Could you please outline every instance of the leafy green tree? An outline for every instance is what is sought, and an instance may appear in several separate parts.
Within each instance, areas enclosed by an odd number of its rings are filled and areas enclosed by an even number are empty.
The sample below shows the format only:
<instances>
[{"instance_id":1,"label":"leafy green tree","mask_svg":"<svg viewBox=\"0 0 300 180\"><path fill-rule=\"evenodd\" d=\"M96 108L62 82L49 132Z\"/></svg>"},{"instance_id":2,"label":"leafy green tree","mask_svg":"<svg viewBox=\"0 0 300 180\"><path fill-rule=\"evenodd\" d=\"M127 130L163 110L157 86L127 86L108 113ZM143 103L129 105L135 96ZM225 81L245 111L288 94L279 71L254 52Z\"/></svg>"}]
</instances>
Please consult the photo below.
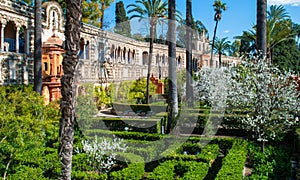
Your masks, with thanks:
<instances>
[{"instance_id":1,"label":"leafy green tree","mask_svg":"<svg viewBox=\"0 0 300 180\"><path fill-rule=\"evenodd\" d=\"M220 0L216 0L213 5L215 13L214 18L214 19L216 22L214 30L214 33L212 42L211 55L210 64L211 68L213 64L213 52L215 40L218 24L222 17L222 13L224 10L225 12L227 8L226 3L222 3L222 1Z\"/></svg>"},{"instance_id":2,"label":"leafy green tree","mask_svg":"<svg viewBox=\"0 0 300 180\"><path fill-rule=\"evenodd\" d=\"M147 84L146 79L142 78L139 79L134 81L131 85L129 91L129 99L134 100L136 100L137 103L141 102L145 102L146 98L146 91L145 87ZM149 95L152 96L155 94L155 88L153 84L151 82L150 84L150 88Z\"/></svg>"},{"instance_id":3,"label":"leafy green tree","mask_svg":"<svg viewBox=\"0 0 300 180\"><path fill-rule=\"evenodd\" d=\"M257 140L262 142L263 146L266 141L275 140L279 140L299 122L294 116L299 112L299 93L297 90L297 84L292 77L294 73L287 71L280 71L278 68L268 64L265 59L260 56L256 56L242 62L235 71L232 72L230 86L231 90L227 97L229 107L234 110L247 111L247 115L244 117L240 117L238 121L241 129L242 127L252 133Z\"/></svg>"},{"instance_id":4,"label":"leafy green tree","mask_svg":"<svg viewBox=\"0 0 300 180\"><path fill-rule=\"evenodd\" d=\"M296 43L298 47L299 50L300 48L300 41L299 43L300 37L300 24L298 24L294 23L293 26L293 30L295 31L297 38Z\"/></svg>"},{"instance_id":5,"label":"leafy green tree","mask_svg":"<svg viewBox=\"0 0 300 180\"><path fill-rule=\"evenodd\" d=\"M100 11L100 8L98 0L94 0L88 1L89 0L84 0L82 6L82 21L85 23L90 24L95 26L100 27L101 24L100 21L99 21L102 15Z\"/></svg>"},{"instance_id":6,"label":"leafy green tree","mask_svg":"<svg viewBox=\"0 0 300 180\"><path fill-rule=\"evenodd\" d=\"M53 104L45 106L42 97L37 93L32 91L32 86L2 86L0 89L0 166L0 174L3 179L19 179L25 177L29 179L43 179L46 177L58 178L59 161L57 154L57 146L58 132L59 116L58 112L59 108Z\"/></svg>"},{"instance_id":7,"label":"leafy green tree","mask_svg":"<svg viewBox=\"0 0 300 180\"><path fill-rule=\"evenodd\" d=\"M160 18L164 18L166 17L167 9L167 2L166 2L162 0L135 0L135 4L131 4L126 7L132 9L128 10L128 14L133 13L137 13L133 15L128 19L138 18L140 19L144 18L148 18L149 19L150 27L150 37L149 56L148 65L147 80L146 103L148 103L149 99L149 92L150 80L151 68L151 64L153 57L153 47L156 28L157 23Z\"/></svg>"},{"instance_id":8,"label":"leafy green tree","mask_svg":"<svg viewBox=\"0 0 300 180\"><path fill-rule=\"evenodd\" d=\"M219 67L220 69L222 65L222 61L221 59L222 55L227 55L226 53L229 51L230 47L230 41L226 40L229 38L226 37L221 39L216 38L214 48L215 53L217 53L219 57Z\"/></svg>"},{"instance_id":9,"label":"leafy green tree","mask_svg":"<svg viewBox=\"0 0 300 180\"><path fill-rule=\"evenodd\" d=\"M104 24L104 15L105 11L110 5L114 0L84 0L83 3L82 8L83 6L82 15L82 21L85 23L93 25L98 27L102 29Z\"/></svg>"},{"instance_id":10,"label":"leafy green tree","mask_svg":"<svg viewBox=\"0 0 300 180\"><path fill-rule=\"evenodd\" d=\"M94 94L96 101L96 105L98 109L102 109L104 106L104 108L106 107L110 107L112 103L111 92L108 91L112 88L106 87L106 88L102 86L97 86L96 85Z\"/></svg>"},{"instance_id":11,"label":"leafy green tree","mask_svg":"<svg viewBox=\"0 0 300 180\"><path fill-rule=\"evenodd\" d=\"M299 76L300 72L300 49L298 48L297 47L296 42L294 39L290 39L290 40L282 42L278 44L275 47L272 53L273 53L273 63L277 65L280 69L295 71Z\"/></svg>"},{"instance_id":12,"label":"leafy green tree","mask_svg":"<svg viewBox=\"0 0 300 180\"><path fill-rule=\"evenodd\" d=\"M131 28L129 19L126 14L123 1L121 1L116 3L116 7L115 14L116 14L115 21L116 25L114 30L116 33L124 35L130 37L131 35Z\"/></svg>"}]
</instances>

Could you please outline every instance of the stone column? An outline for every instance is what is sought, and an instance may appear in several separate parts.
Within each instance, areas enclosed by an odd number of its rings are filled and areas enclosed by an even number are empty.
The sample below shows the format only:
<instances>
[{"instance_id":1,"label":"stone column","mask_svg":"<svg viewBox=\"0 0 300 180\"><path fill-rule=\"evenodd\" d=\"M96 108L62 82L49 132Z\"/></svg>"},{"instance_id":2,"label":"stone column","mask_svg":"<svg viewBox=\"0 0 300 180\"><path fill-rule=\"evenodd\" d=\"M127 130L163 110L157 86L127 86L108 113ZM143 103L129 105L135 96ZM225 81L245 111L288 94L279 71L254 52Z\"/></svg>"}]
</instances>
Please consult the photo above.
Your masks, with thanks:
<instances>
[{"instance_id":1,"label":"stone column","mask_svg":"<svg viewBox=\"0 0 300 180\"><path fill-rule=\"evenodd\" d=\"M16 53L19 53L19 33L20 27L18 24L16 27L16 48L15 46L16 50Z\"/></svg>"},{"instance_id":2,"label":"stone column","mask_svg":"<svg viewBox=\"0 0 300 180\"><path fill-rule=\"evenodd\" d=\"M26 45L26 49L25 53L28 54L30 53L29 49L30 45L30 33L29 29L26 29L26 40L25 41Z\"/></svg>"},{"instance_id":3,"label":"stone column","mask_svg":"<svg viewBox=\"0 0 300 180\"><path fill-rule=\"evenodd\" d=\"M5 19L2 19L1 22L1 51L4 51L4 39L5 35L4 34L4 29L6 25L6 23L7 23Z\"/></svg>"}]
</instances>

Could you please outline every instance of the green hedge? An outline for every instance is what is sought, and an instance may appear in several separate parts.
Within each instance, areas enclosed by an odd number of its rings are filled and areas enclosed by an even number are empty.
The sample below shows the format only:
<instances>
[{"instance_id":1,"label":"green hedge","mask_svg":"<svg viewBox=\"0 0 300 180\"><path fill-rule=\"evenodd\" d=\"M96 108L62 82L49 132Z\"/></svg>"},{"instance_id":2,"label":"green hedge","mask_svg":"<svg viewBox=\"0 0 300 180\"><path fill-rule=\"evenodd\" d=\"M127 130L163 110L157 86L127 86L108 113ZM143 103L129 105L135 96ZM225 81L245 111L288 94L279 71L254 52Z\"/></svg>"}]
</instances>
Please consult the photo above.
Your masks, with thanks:
<instances>
[{"instance_id":1,"label":"green hedge","mask_svg":"<svg viewBox=\"0 0 300 180\"><path fill-rule=\"evenodd\" d=\"M165 105L158 105L140 104L129 104L117 103L113 103L113 107L116 111L118 115L122 114L123 113L133 112L138 114L139 113L143 112L146 113L156 114L162 112L166 112L167 110L167 106Z\"/></svg>"},{"instance_id":2,"label":"green hedge","mask_svg":"<svg viewBox=\"0 0 300 180\"><path fill-rule=\"evenodd\" d=\"M188 179L195 179L200 180L205 178L207 174L209 169L208 164L202 163L203 162L189 161L182 161L170 160L162 163L153 170L147 177L147 179L157 179L155 180L161 179L168 180L179 179L183 180Z\"/></svg>"},{"instance_id":3,"label":"green hedge","mask_svg":"<svg viewBox=\"0 0 300 180\"><path fill-rule=\"evenodd\" d=\"M151 141L155 141L167 136L168 135L154 134L139 132L133 132L117 131L113 131L98 129L94 129L92 130L88 130L87 129L86 134L92 136L90 137L94 137L94 135L103 136L115 135L120 138L124 139L133 140Z\"/></svg>"},{"instance_id":4,"label":"green hedge","mask_svg":"<svg viewBox=\"0 0 300 180\"><path fill-rule=\"evenodd\" d=\"M98 117L96 118L92 118L88 120L85 120L85 122L81 121L81 127L83 131L89 131L93 129L103 129L103 130L107 129L113 131L124 131L126 126L128 129L128 131L140 132L151 133L156 133L160 134L161 132L161 125L164 120L163 117L136 118L132 117L121 117L123 118L117 117Z\"/></svg>"},{"instance_id":5,"label":"green hedge","mask_svg":"<svg viewBox=\"0 0 300 180\"><path fill-rule=\"evenodd\" d=\"M107 174L98 174L97 172L83 171L72 171L72 179L77 180L92 180L90 179L97 180L107 180L108 178Z\"/></svg>"},{"instance_id":6,"label":"green hedge","mask_svg":"<svg viewBox=\"0 0 300 180\"><path fill-rule=\"evenodd\" d=\"M169 180L173 180L175 176L176 175L174 171L175 169L175 164L178 162L174 160L170 160L172 161L166 161L162 163L159 164L152 172L148 174L147 179L153 179L157 180L160 179Z\"/></svg>"},{"instance_id":7,"label":"green hedge","mask_svg":"<svg viewBox=\"0 0 300 180\"><path fill-rule=\"evenodd\" d=\"M222 180L224 179L239 180L243 179L243 174L244 164L246 160L248 145L247 141L239 140L235 140L229 152L222 161L222 166L217 175L216 179Z\"/></svg>"},{"instance_id":8,"label":"green hedge","mask_svg":"<svg viewBox=\"0 0 300 180\"><path fill-rule=\"evenodd\" d=\"M212 164L218 156L220 148L219 147L217 144L209 144L207 145L201 149L201 153L198 156L198 158L202 161L207 163L211 166Z\"/></svg>"},{"instance_id":9,"label":"green hedge","mask_svg":"<svg viewBox=\"0 0 300 180\"><path fill-rule=\"evenodd\" d=\"M117 180L124 179L124 180L128 179L133 180L138 180L143 178L145 171L145 166L143 158L134 154L130 153L118 153L118 157L117 158L122 161L126 162L130 161L130 162L127 167L121 170L113 172L110 173L109 179L113 180Z\"/></svg>"},{"instance_id":10,"label":"green hedge","mask_svg":"<svg viewBox=\"0 0 300 180\"><path fill-rule=\"evenodd\" d=\"M192 161L188 161L184 162L186 167L188 167L187 172L185 172L182 178L178 178L181 180L201 180L205 178L208 172L209 168L209 167L206 163Z\"/></svg>"}]
</instances>

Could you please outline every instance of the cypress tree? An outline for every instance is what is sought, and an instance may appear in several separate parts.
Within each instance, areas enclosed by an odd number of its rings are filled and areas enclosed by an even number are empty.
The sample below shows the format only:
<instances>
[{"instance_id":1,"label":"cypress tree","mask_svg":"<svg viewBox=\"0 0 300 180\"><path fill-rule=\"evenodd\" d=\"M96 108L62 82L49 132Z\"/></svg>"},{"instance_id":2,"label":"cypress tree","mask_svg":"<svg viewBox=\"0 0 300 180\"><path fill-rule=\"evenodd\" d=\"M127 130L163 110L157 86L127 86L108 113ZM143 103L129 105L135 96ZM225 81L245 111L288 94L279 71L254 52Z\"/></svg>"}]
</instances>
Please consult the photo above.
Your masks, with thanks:
<instances>
[{"instance_id":1,"label":"cypress tree","mask_svg":"<svg viewBox=\"0 0 300 180\"><path fill-rule=\"evenodd\" d=\"M121 34L130 37L131 35L131 28L129 19L126 15L126 11L125 10L123 1L121 1L116 3L116 7L115 14L116 14L115 21L116 24L115 29L114 31L119 34Z\"/></svg>"}]
</instances>

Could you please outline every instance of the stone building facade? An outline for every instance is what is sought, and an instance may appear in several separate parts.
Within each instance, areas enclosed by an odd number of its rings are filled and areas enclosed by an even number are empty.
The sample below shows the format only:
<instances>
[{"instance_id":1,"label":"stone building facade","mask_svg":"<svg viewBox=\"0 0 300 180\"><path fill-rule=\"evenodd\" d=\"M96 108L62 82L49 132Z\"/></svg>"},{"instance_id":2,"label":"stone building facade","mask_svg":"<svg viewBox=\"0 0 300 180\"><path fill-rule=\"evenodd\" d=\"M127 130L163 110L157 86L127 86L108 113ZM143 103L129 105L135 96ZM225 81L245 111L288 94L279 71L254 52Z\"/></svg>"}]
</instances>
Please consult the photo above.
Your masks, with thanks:
<instances>
[{"instance_id":1,"label":"stone building facade","mask_svg":"<svg viewBox=\"0 0 300 180\"><path fill-rule=\"evenodd\" d=\"M107 83L146 77L149 52L149 43L135 40L109 31L105 31L93 26L82 24L81 31L80 50L79 54L80 60L78 67L78 73L81 80L93 82ZM33 83L34 27L34 8L18 1L0 0L0 85L15 84L24 84ZM64 27L65 21L63 11L59 4L53 0L49 2L43 3L42 22L43 32L42 30L43 54L42 62L43 66L43 78L44 92L49 94L48 98L50 101L60 95L60 76L63 74L61 64L62 60L64 35ZM210 57L209 52L209 41L203 32L202 36L193 36L193 68L196 70L203 66L210 66L209 61ZM163 78L168 76L168 46L160 44L155 44L152 61L152 76L157 77ZM177 70L185 68L185 48L177 48L176 56L177 66ZM227 57L223 57L223 61L229 64L237 64L239 59ZM215 65L219 59L215 57Z\"/></svg>"}]
</instances>

